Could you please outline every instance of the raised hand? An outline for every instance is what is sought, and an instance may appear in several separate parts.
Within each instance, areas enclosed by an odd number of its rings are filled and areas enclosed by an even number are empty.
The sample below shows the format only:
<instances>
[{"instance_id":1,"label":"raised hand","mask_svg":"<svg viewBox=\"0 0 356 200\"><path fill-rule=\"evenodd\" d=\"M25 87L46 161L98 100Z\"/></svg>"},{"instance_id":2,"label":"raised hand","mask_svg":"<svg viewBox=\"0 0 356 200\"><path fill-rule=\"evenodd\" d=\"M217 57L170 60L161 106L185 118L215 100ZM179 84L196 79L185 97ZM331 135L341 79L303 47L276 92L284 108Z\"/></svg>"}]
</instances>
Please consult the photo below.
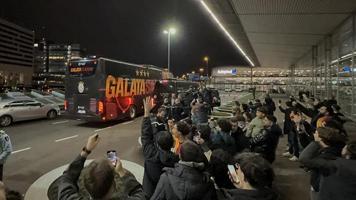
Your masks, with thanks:
<instances>
[{"instance_id":1,"label":"raised hand","mask_svg":"<svg viewBox=\"0 0 356 200\"><path fill-rule=\"evenodd\" d=\"M100 139L98 134L93 134L95 135L90 136L88 139L86 146L85 146L88 151L90 151L94 150L98 143L99 143Z\"/></svg>"},{"instance_id":2,"label":"raised hand","mask_svg":"<svg viewBox=\"0 0 356 200\"><path fill-rule=\"evenodd\" d=\"M148 117L150 113L150 110L151 112L153 106L152 103L152 98L148 96L149 97L147 97L143 99L144 113L144 117Z\"/></svg>"}]
</instances>

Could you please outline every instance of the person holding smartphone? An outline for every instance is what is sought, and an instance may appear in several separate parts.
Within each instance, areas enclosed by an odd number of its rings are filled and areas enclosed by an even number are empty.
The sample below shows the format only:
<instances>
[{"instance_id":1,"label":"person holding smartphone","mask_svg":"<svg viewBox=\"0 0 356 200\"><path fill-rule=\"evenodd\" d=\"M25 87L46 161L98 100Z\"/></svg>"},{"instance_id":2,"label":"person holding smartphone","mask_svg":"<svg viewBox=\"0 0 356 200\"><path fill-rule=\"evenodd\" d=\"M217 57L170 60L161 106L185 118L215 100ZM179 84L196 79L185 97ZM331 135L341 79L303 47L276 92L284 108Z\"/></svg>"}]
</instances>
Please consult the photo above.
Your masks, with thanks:
<instances>
[{"instance_id":1,"label":"person holding smartphone","mask_svg":"<svg viewBox=\"0 0 356 200\"><path fill-rule=\"evenodd\" d=\"M88 138L86 145L82 148L80 153L72 163L71 163L66 171L50 185L47 195L50 200L59 199L63 200L68 199L74 200L78 199L111 199L114 194L116 188L115 180L115 176L119 176L124 183L125 187L121 195L123 199L131 199L135 200L144 199L144 193L141 185L131 173L124 169L120 160L116 159L116 165L115 167L112 161L106 158L96 159L85 168L88 172L83 181L84 181L85 188L90 197L87 197L83 194L79 192L78 181L80 175L84 167L84 164L87 158L96 147L100 141L100 138L98 134L94 134Z\"/></svg>"},{"instance_id":2,"label":"person holding smartphone","mask_svg":"<svg viewBox=\"0 0 356 200\"><path fill-rule=\"evenodd\" d=\"M245 200L274 200L278 199L278 196L271 188L274 177L274 172L270 163L258 154L252 153L240 153L234 160L233 165L228 165L228 173L231 181L235 187L234 189L219 189L217 193L219 200L228 200L232 199Z\"/></svg>"}]
</instances>

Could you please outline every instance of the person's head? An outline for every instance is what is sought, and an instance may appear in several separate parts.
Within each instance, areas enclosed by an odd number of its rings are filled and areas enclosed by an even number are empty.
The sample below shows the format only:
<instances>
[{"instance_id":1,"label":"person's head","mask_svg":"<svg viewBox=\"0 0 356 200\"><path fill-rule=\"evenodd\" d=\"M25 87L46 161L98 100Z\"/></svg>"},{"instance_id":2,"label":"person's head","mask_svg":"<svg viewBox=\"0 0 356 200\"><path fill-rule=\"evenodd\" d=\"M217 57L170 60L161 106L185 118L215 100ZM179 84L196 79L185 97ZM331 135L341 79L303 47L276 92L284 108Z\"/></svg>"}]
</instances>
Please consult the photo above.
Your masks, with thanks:
<instances>
[{"instance_id":1,"label":"person's head","mask_svg":"<svg viewBox=\"0 0 356 200\"><path fill-rule=\"evenodd\" d=\"M210 128L213 129L217 127L217 123L216 120L212 119L210 119L208 123Z\"/></svg>"},{"instance_id":2,"label":"person's head","mask_svg":"<svg viewBox=\"0 0 356 200\"><path fill-rule=\"evenodd\" d=\"M241 105L239 101L234 101L235 105L235 106L240 107L240 105Z\"/></svg>"},{"instance_id":3,"label":"person's head","mask_svg":"<svg viewBox=\"0 0 356 200\"><path fill-rule=\"evenodd\" d=\"M246 125L246 121L244 117L242 116L235 116L237 117L233 117L230 119L231 127L232 125L232 130L233 132L237 131L238 128L244 129Z\"/></svg>"},{"instance_id":4,"label":"person's head","mask_svg":"<svg viewBox=\"0 0 356 200\"><path fill-rule=\"evenodd\" d=\"M236 116L241 115L241 109L238 107L234 107L233 110L233 114Z\"/></svg>"},{"instance_id":5,"label":"person's head","mask_svg":"<svg viewBox=\"0 0 356 200\"><path fill-rule=\"evenodd\" d=\"M240 106L240 110L243 112L247 112L249 107L248 106L247 104L241 104Z\"/></svg>"},{"instance_id":6,"label":"person's head","mask_svg":"<svg viewBox=\"0 0 356 200\"><path fill-rule=\"evenodd\" d=\"M199 103L203 103L203 99L202 96L199 95L197 100L198 100Z\"/></svg>"},{"instance_id":7,"label":"person's head","mask_svg":"<svg viewBox=\"0 0 356 200\"><path fill-rule=\"evenodd\" d=\"M301 112L298 110L292 110L290 114L290 119L294 122L298 124L299 123L303 120L303 116Z\"/></svg>"},{"instance_id":8,"label":"person's head","mask_svg":"<svg viewBox=\"0 0 356 200\"><path fill-rule=\"evenodd\" d=\"M183 121L187 123L190 127L194 124L193 123L191 119L192 118L187 118L180 120Z\"/></svg>"},{"instance_id":9,"label":"person's head","mask_svg":"<svg viewBox=\"0 0 356 200\"><path fill-rule=\"evenodd\" d=\"M164 107L160 107L157 112L157 117L162 120L164 120L164 119L166 116L166 109Z\"/></svg>"},{"instance_id":10,"label":"person's head","mask_svg":"<svg viewBox=\"0 0 356 200\"><path fill-rule=\"evenodd\" d=\"M288 101L285 102L287 103L285 103L287 107L292 107L292 105L293 107L292 102Z\"/></svg>"},{"instance_id":11,"label":"person's head","mask_svg":"<svg viewBox=\"0 0 356 200\"><path fill-rule=\"evenodd\" d=\"M182 101L178 98L177 97L174 101L175 104L180 104L181 102Z\"/></svg>"},{"instance_id":12,"label":"person's head","mask_svg":"<svg viewBox=\"0 0 356 200\"><path fill-rule=\"evenodd\" d=\"M343 128L343 124L338 121L331 118L331 117L327 118L331 120L326 120L323 124L324 127L328 127L336 129L340 131L340 133L346 136L347 136L347 133L344 127Z\"/></svg>"},{"instance_id":13,"label":"person's head","mask_svg":"<svg viewBox=\"0 0 356 200\"><path fill-rule=\"evenodd\" d=\"M201 148L195 143L189 140L188 140L184 142L181 147L179 156L181 161L188 162L203 163L205 159L205 156Z\"/></svg>"},{"instance_id":14,"label":"person's head","mask_svg":"<svg viewBox=\"0 0 356 200\"><path fill-rule=\"evenodd\" d=\"M245 189L247 185L257 189L269 187L271 186L275 175L271 165L268 161L258 154L252 153L242 153L234 158L234 164L239 181L240 180L239 184L238 184L240 188Z\"/></svg>"},{"instance_id":15,"label":"person's head","mask_svg":"<svg viewBox=\"0 0 356 200\"><path fill-rule=\"evenodd\" d=\"M271 104L273 101L269 96L265 98L265 103L267 104Z\"/></svg>"},{"instance_id":16,"label":"person's head","mask_svg":"<svg viewBox=\"0 0 356 200\"><path fill-rule=\"evenodd\" d=\"M268 114L268 110L265 106L261 106L263 107L260 107L257 109L256 116L257 117L260 119L262 119Z\"/></svg>"},{"instance_id":17,"label":"person's head","mask_svg":"<svg viewBox=\"0 0 356 200\"><path fill-rule=\"evenodd\" d=\"M7 190L6 193L6 200L22 200L23 198L23 197L20 192L19 192L12 190Z\"/></svg>"},{"instance_id":18,"label":"person's head","mask_svg":"<svg viewBox=\"0 0 356 200\"><path fill-rule=\"evenodd\" d=\"M334 104L331 106L334 112L335 113L339 113L341 109L341 107L339 105L335 104Z\"/></svg>"},{"instance_id":19,"label":"person's head","mask_svg":"<svg viewBox=\"0 0 356 200\"><path fill-rule=\"evenodd\" d=\"M107 159L98 159L100 160L95 160L88 165L88 166L83 169L83 176L84 186L85 188L92 198L97 199L105 199L109 198L111 193L113 189L114 183L115 170L113 164Z\"/></svg>"},{"instance_id":20,"label":"person's head","mask_svg":"<svg viewBox=\"0 0 356 200\"><path fill-rule=\"evenodd\" d=\"M230 122L228 121L230 120L224 119L219 119L218 122L218 126L220 127L221 131L225 133L229 133L231 131L232 127Z\"/></svg>"},{"instance_id":21,"label":"person's head","mask_svg":"<svg viewBox=\"0 0 356 200\"><path fill-rule=\"evenodd\" d=\"M184 121L180 121L176 123L173 127L172 132L176 137L180 137L184 138L189 135L190 131L190 128L188 124Z\"/></svg>"},{"instance_id":22,"label":"person's head","mask_svg":"<svg viewBox=\"0 0 356 200\"><path fill-rule=\"evenodd\" d=\"M322 114L326 114L327 112L327 107L325 105L321 105L319 109L319 113Z\"/></svg>"},{"instance_id":23,"label":"person's head","mask_svg":"<svg viewBox=\"0 0 356 200\"><path fill-rule=\"evenodd\" d=\"M298 106L297 105L297 103L294 99L291 103L292 107Z\"/></svg>"},{"instance_id":24,"label":"person's head","mask_svg":"<svg viewBox=\"0 0 356 200\"><path fill-rule=\"evenodd\" d=\"M169 103L169 99L166 97L165 99L164 97L164 102L165 104Z\"/></svg>"},{"instance_id":25,"label":"person's head","mask_svg":"<svg viewBox=\"0 0 356 200\"><path fill-rule=\"evenodd\" d=\"M174 144L174 140L172 136L172 134L167 131L161 131L157 133L157 143L160 148L165 151L170 151Z\"/></svg>"},{"instance_id":26,"label":"person's head","mask_svg":"<svg viewBox=\"0 0 356 200\"><path fill-rule=\"evenodd\" d=\"M199 135L205 142L210 141L211 133L211 128L207 125L199 125L198 128L198 133Z\"/></svg>"},{"instance_id":27,"label":"person's head","mask_svg":"<svg viewBox=\"0 0 356 200\"><path fill-rule=\"evenodd\" d=\"M248 112L244 112L243 114L243 118L244 117L246 122L248 123L252 121L252 115Z\"/></svg>"},{"instance_id":28,"label":"person's head","mask_svg":"<svg viewBox=\"0 0 356 200\"><path fill-rule=\"evenodd\" d=\"M183 100L183 96L182 93L179 93L177 97L178 99Z\"/></svg>"},{"instance_id":29,"label":"person's head","mask_svg":"<svg viewBox=\"0 0 356 200\"><path fill-rule=\"evenodd\" d=\"M272 126L275 122L276 118L272 115L267 115L263 120L263 124L265 128L267 128L272 127Z\"/></svg>"},{"instance_id":30,"label":"person's head","mask_svg":"<svg viewBox=\"0 0 356 200\"><path fill-rule=\"evenodd\" d=\"M210 165L209 170L210 174L215 178L216 183L219 187L223 187L227 185L231 185L229 181L229 177L227 173L226 173L228 170L227 165L230 164L231 160L231 155L227 152L221 149L216 149L212 151L212 152L209 163Z\"/></svg>"},{"instance_id":31,"label":"person's head","mask_svg":"<svg viewBox=\"0 0 356 200\"><path fill-rule=\"evenodd\" d=\"M315 136L319 138L325 145L329 146L333 146L344 145L346 141L346 137L345 136L341 134L339 130L327 127L320 127L319 129L318 127L315 133Z\"/></svg>"},{"instance_id":32,"label":"person's head","mask_svg":"<svg viewBox=\"0 0 356 200\"><path fill-rule=\"evenodd\" d=\"M356 160L356 140L350 142L346 145L345 146L342 151L342 156L347 159L349 159Z\"/></svg>"}]
</instances>

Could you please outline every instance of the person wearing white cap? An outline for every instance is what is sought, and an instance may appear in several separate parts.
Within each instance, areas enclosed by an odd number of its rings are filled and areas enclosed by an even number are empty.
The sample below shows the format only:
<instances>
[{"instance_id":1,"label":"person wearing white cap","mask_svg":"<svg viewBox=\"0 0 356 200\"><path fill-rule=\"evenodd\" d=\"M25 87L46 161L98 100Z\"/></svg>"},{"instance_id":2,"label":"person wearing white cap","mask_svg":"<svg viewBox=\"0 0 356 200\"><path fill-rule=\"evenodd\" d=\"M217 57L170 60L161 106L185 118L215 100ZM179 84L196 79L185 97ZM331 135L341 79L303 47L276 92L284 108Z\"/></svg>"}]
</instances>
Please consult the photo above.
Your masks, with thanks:
<instances>
[{"instance_id":1,"label":"person wearing white cap","mask_svg":"<svg viewBox=\"0 0 356 200\"><path fill-rule=\"evenodd\" d=\"M7 159L11 153L12 151L12 146L10 138L6 133L5 131L1 130L0 131L0 181L4 180L3 179L3 167Z\"/></svg>"}]
</instances>

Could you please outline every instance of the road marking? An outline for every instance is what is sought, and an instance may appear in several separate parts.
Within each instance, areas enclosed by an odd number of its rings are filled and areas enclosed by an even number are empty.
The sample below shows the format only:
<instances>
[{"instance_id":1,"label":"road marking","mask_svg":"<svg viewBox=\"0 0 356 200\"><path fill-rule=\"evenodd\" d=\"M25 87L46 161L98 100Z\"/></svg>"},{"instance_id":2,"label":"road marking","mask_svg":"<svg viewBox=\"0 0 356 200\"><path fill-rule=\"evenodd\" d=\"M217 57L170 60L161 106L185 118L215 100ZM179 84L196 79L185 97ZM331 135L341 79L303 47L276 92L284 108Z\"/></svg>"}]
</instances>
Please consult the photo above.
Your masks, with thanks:
<instances>
[{"instance_id":1,"label":"road marking","mask_svg":"<svg viewBox=\"0 0 356 200\"><path fill-rule=\"evenodd\" d=\"M31 149L31 147L27 147L29 148L26 148L18 150L12 152L12 154L20 153L21 152L26 151Z\"/></svg>"},{"instance_id":2,"label":"road marking","mask_svg":"<svg viewBox=\"0 0 356 200\"><path fill-rule=\"evenodd\" d=\"M61 124L69 122L70 121L66 120L64 121L60 121L52 123L52 125Z\"/></svg>"},{"instance_id":3,"label":"road marking","mask_svg":"<svg viewBox=\"0 0 356 200\"><path fill-rule=\"evenodd\" d=\"M77 121L81 121L81 119L76 119Z\"/></svg>"},{"instance_id":4,"label":"road marking","mask_svg":"<svg viewBox=\"0 0 356 200\"><path fill-rule=\"evenodd\" d=\"M112 128L112 126L111 126L104 128L95 130L94 132L98 132L108 129Z\"/></svg>"},{"instance_id":5,"label":"road marking","mask_svg":"<svg viewBox=\"0 0 356 200\"><path fill-rule=\"evenodd\" d=\"M126 125L134 122L133 119L132 121L125 122L122 124Z\"/></svg>"},{"instance_id":6,"label":"road marking","mask_svg":"<svg viewBox=\"0 0 356 200\"><path fill-rule=\"evenodd\" d=\"M70 139L78 137L78 135L74 135L74 136L67 137L60 139L55 140L55 142L59 142Z\"/></svg>"}]
</instances>

